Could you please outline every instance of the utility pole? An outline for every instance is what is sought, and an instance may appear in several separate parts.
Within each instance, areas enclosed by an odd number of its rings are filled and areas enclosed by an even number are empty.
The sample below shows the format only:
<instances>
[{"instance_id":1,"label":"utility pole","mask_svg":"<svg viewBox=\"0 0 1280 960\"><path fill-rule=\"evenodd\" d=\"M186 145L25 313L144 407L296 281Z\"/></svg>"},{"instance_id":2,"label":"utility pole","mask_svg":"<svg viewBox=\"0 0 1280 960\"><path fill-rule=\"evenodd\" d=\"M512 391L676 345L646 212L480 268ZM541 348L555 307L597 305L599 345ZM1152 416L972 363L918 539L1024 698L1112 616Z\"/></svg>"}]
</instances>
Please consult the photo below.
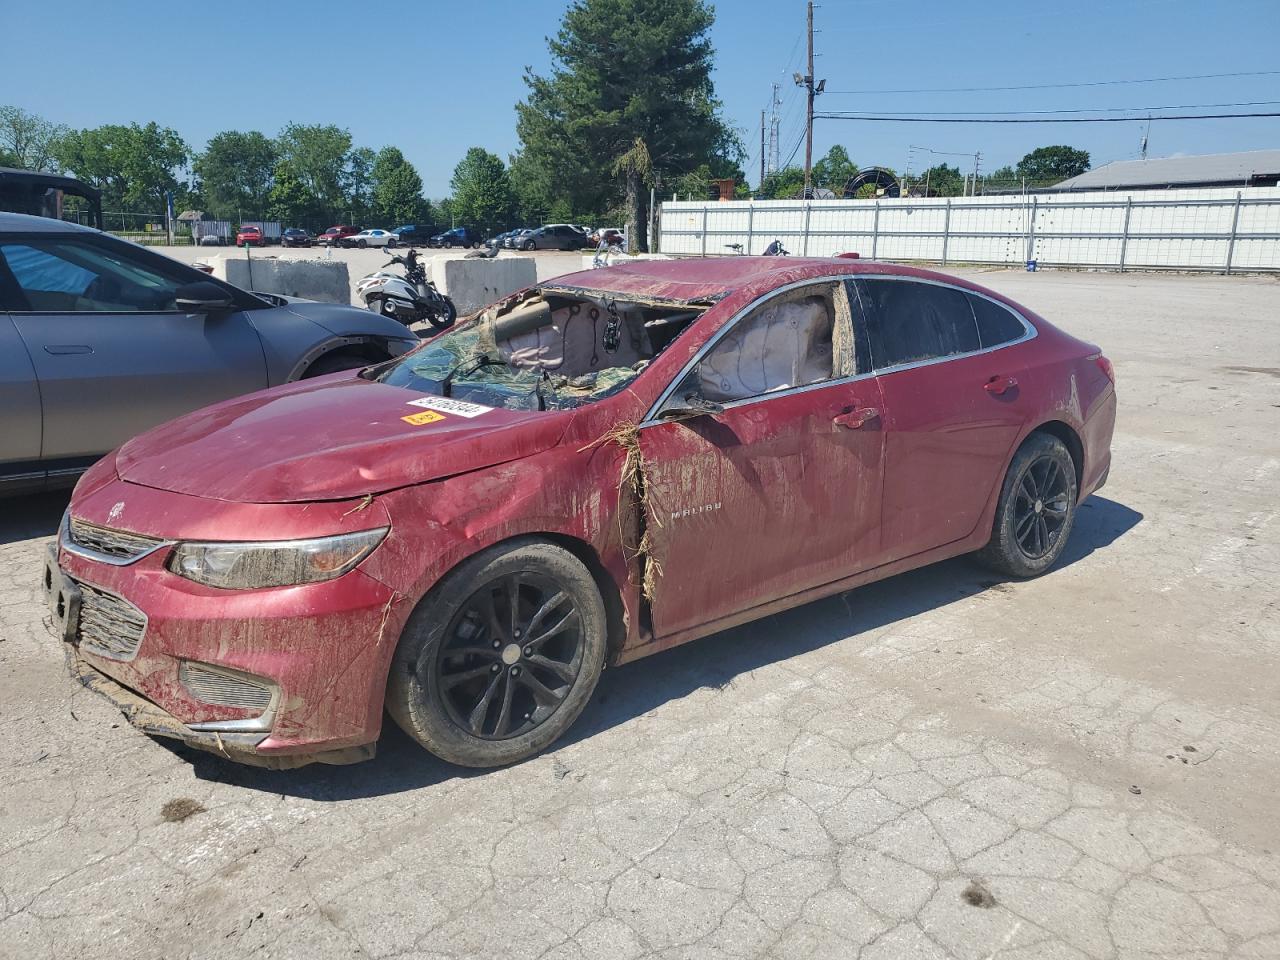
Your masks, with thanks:
<instances>
[{"instance_id":1,"label":"utility pole","mask_svg":"<svg viewBox=\"0 0 1280 960\"><path fill-rule=\"evenodd\" d=\"M779 110L781 106L780 89L780 84L776 82L772 84L772 95L769 142L769 152L770 160L767 172L777 173L780 163L780 128L781 118Z\"/></svg>"},{"instance_id":2,"label":"utility pole","mask_svg":"<svg viewBox=\"0 0 1280 960\"><path fill-rule=\"evenodd\" d=\"M813 28L813 1L807 2L807 74L803 76L797 72L793 77L796 85L805 87L807 92L806 131L806 152L804 172L804 190L806 198L811 196L812 178L812 157L814 102L815 97L823 93L825 86L825 80L818 81L815 85L814 69Z\"/></svg>"},{"instance_id":3,"label":"utility pole","mask_svg":"<svg viewBox=\"0 0 1280 960\"><path fill-rule=\"evenodd\" d=\"M814 86L813 16L813 1L807 0L807 71L804 81L807 91L806 136L806 145L804 175L804 193L806 198L811 197L812 173L812 148L813 138Z\"/></svg>"},{"instance_id":4,"label":"utility pole","mask_svg":"<svg viewBox=\"0 0 1280 960\"><path fill-rule=\"evenodd\" d=\"M977 195L977 187L981 156L980 152L975 152L974 159L973 176L972 193L973 197Z\"/></svg>"},{"instance_id":5,"label":"utility pole","mask_svg":"<svg viewBox=\"0 0 1280 960\"><path fill-rule=\"evenodd\" d=\"M761 113L760 142L760 175L757 189L758 191L762 189L765 177L765 112L762 108Z\"/></svg>"}]
</instances>

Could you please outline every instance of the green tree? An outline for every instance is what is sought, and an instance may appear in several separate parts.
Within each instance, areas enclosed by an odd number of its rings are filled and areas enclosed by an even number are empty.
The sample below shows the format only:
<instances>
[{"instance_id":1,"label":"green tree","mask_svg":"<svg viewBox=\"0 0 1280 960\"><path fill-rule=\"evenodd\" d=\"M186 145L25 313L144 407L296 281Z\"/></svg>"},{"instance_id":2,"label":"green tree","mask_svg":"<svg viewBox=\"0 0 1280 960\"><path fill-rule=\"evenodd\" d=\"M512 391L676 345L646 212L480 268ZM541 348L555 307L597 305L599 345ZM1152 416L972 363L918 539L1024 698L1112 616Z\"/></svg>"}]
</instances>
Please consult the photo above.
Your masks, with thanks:
<instances>
[{"instance_id":1,"label":"green tree","mask_svg":"<svg viewBox=\"0 0 1280 960\"><path fill-rule=\"evenodd\" d=\"M711 77L712 48L708 33L714 21L713 9L703 0L576 0L565 13L559 32L547 42L554 62L548 77L526 72L529 97L517 106L517 131L521 141L519 181L522 198L565 199L578 218L597 218L616 209L627 195L633 198L628 214L630 233L645 249L643 227L648 200L643 163L636 143L642 143L654 181L672 181L710 161L732 135L722 120Z\"/></svg>"},{"instance_id":2,"label":"green tree","mask_svg":"<svg viewBox=\"0 0 1280 960\"><path fill-rule=\"evenodd\" d=\"M1019 161L1016 171L1018 175L1038 184L1052 184L1082 174L1090 168L1090 154L1086 151L1063 145L1040 147L1027 154Z\"/></svg>"},{"instance_id":3,"label":"green tree","mask_svg":"<svg viewBox=\"0 0 1280 960\"><path fill-rule=\"evenodd\" d=\"M157 213L164 210L166 192L173 192L177 198L186 195L189 185L178 176L190 161L190 150L175 130L150 124L110 125L69 132L58 140L54 148L55 157L61 167L102 190L104 208L134 212Z\"/></svg>"},{"instance_id":4,"label":"green tree","mask_svg":"<svg viewBox=\"0 0 1280 960\"><path fill-rule=\"evenodd\" d=\"M374 182L373 171L377 156L372 149L365 147L353 148L348 154L344 180L347 207L351 212L352 222L366 225L372 215Z\"/></svg>"},{"instance_id":5,"label":"green tree","mask_svg":"<svg viewBox=\"0 0 1280 960\"><path fill-rule=\"evenodd\" d=\"M307 188L301 179L287 162L278 162L273 172L273 183L268 198L267 208L268 216L287 225L306 223L313 227L319 227L321 220L326 219L329 212Z\"/></svg>"},{"instance_id":6,"label":"green tree","mask_svg":"<svg viewBox=\"0 0 1280 960\"><path fill-rule=\"evenodd\" d=\"M342 215L349 210L348 197L350 174L349 164L352 142L350 132L333 125L303 125L290 123L278 134L277 143L280 156L308 194L326 212L326 216Z\"/></svg>"},{"instance_id":7,"label":"green tree","mask_svg":"<svg viewBox=\"0 0 1280 960\"><path fill-rule=\"evenodd\" d=\"M33 170L49 169L56 166L55 148L59 140L68 132L65 126L55 124L15 106L0 104L0 165Z\"/></svg>"},{"instance_id":8,"label":"green tree","mask_svg":"<svg viewBox=\"0 0 1280 960\"><path fill-rule=\"evenodd\" d=\"M256 218L265 215L273 185L274 172L279 158L275 144L260 132L222 131L210 139L204 152L194 158L192 168L200 183L200 190L211 212L220 218L238 219L242 216Z\"/></svg>"},{"instance_id":9,"label":"green tree","mask_svg":"<svg viewBox=\"0 0 1280 960\"><path fill-rule=\"evenodd\" d=\"M824 156L814 163L812 171L812 181L815 186L827 188L835 193L837 197L842 197L845 183L858 172L858 166L851 161L846 149L840 145L833 145Z\"/></svg>"},{"instance_id":10,"label":"green tree","mask_svg":"<svg viewBox=\"0 0 1280 960\"><path fill-rule=\"evenodd\" d=\"M804 173L802 168L794 166L789 166L767 175L757 194L762 199L786 199L802 196L804 183Z\"/></svg>"},{"instance_id":11,"label":"green tree","mask_svg":"<svg viewBox=\"0 0 1280 960\"><path fill-rule=\"evenodd\" d=\"M506 226L514 213L515 199L508 173L499 157L479 147L471 147L456 167L451 181L452 195L451 212L461 224L475 228L487 234Z\"/></svg>"},{"instance_id":12,"label":"green tree","mask_svg":"<svg viewBox=\"0 0 1280 960\"><path fill-rule=\"evenodd\" d=\"M949 166L945 164L939 164L920 173L910 189L926 196L935 197L952 197L962 195L964 190L964 176L957 166Z\"/></svg>"},{"instance_id":13,"label":"green tree","mask_svg":"<svg viewBox=\"0 0 1280 960\"><path fill-rule=\"evenodd\" d=\"M422 196L423 184L416 170L396 147L388 146L379 151L372 168L372 203L375 218L389 226L415 222L430 222L426 214L430 207Z\"/></svg>"}]
</instances>

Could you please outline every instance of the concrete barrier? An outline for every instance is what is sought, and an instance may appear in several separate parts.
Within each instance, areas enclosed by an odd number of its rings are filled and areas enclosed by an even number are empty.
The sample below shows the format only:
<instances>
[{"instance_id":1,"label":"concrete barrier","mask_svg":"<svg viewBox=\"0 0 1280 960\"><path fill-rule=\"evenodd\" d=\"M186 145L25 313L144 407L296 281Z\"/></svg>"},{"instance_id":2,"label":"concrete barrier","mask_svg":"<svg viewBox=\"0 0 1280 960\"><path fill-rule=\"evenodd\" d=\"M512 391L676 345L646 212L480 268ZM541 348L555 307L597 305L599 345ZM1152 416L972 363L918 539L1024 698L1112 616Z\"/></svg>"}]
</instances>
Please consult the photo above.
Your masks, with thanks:
<instances>
[{"instance_id":1,"label":"concrete barrier","mask_svg":"<svg viewBox=\"0 0 1280 960\"><path fill-rule=\"evenodd\" d=\"M519 257L488 259L468 259L447 256L432 257L429 267L429 276L439 289L454 301L459 316L464 316L516 291L537 283L537 268L533 258Z\"/></svg>"},{"instance_id":2,"label":"concrete barrier","mask_svg":"<svg viewBox=\"0 0 1280 960\"><path fill-rule=\"evenodd\" d=\"M347 264L341 260L313 259L281 259L273 257L218 256L209 259L214 276L243 289L343 304L351 304L353 292L350 282Z\"/></svg>"}]
</instances>

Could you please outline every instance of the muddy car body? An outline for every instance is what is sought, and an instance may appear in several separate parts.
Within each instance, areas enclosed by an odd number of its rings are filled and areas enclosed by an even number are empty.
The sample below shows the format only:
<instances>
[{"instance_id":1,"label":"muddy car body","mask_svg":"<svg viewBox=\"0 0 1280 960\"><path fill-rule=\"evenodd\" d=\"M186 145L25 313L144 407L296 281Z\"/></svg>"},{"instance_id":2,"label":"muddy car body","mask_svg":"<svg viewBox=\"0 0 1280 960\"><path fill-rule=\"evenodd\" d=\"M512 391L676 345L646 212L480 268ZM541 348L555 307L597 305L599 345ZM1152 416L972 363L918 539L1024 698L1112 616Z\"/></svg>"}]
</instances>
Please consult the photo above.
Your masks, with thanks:
<instances>
[{"instance_id":1,"label":"muddy car body","mask_svg":"<svg viewBox=\"0 0 1280 960\"><path fill-rule=\"evenodd\" d=\"M45 574L52 610L80 679L116 700L140 727L256 764L352 761L372 754L385 707L423 745L454 762L483 766L520 760L555 740L585 705L600 669L798 604L973 550L1014 576L1040 574L1058 558L1076 504L1105 481L1116 401L1109 366L1098 350L991 292L940 274L867 262L736 257L634 264L570 275L513 296L391 364L261 392L188 415L129 442L82 478ZM298 584L299 559L289 542L302 541L328 577Z\"/></svg>"}]
</instances>

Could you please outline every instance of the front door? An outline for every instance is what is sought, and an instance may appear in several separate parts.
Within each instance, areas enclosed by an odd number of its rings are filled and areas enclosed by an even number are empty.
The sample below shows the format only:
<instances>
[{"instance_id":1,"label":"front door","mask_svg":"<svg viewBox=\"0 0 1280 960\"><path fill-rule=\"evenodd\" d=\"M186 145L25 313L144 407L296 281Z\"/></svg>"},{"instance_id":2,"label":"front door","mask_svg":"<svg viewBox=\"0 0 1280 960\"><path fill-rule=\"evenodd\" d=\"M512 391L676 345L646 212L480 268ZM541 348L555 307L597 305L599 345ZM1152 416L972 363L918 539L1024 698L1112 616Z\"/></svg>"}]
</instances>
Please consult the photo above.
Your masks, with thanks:
<instances>
[{"instance_id":1,"label":"front door","mask_svg":"<svg viewBox=\"0 0 1280 960\"><path fill-rule=\"evenodd\" d=\"M1018 384L1025 372L1012 362L1014 352L998 350L992 338L1019 339L1030 329L1004 307L972 293L938 283L901 279L858 279L856 286L866 323L871 358L882 391L886 447L883 528L885 560L896 560L962 539L973 533L989 500L1003 479L1003 469L1029 414ZM993 311L1005 313L1004 319L988 316Z\"/></svg>"},{"instance_id":2,"label":"front door","mask_svg":"<svg viewBox=\"0 0 1280 960\"><path fill-rule=\"evenodd\" d=\"M177 264L171 273L158 258L137 256L126 244L95 236L48 236L32 234L0 240L0 256L16 284L9 313L35 368L43 407L42 459L76 466L104 453L145 429L207 404L268 386L261 342L242 310L207 316L176 310L175 290L190 279Z\"/></svg>"},{"instance_id":3,"label":"front door","mask_svg":"<svg viewBox=\"0 0 1280 960\"><path fill-rule=\"evenodd\" d=\"M667 636L835 580L879 563L882 444L879 387L873 377L857 377L849 302L843 282L819 282L781 293L729 323L663 404L678 404L689 394L724 405L721 413L647 424L639 430L649 519L650 554L661 567L649 602L655 636Z\"/></svg>"}]
</instances>

